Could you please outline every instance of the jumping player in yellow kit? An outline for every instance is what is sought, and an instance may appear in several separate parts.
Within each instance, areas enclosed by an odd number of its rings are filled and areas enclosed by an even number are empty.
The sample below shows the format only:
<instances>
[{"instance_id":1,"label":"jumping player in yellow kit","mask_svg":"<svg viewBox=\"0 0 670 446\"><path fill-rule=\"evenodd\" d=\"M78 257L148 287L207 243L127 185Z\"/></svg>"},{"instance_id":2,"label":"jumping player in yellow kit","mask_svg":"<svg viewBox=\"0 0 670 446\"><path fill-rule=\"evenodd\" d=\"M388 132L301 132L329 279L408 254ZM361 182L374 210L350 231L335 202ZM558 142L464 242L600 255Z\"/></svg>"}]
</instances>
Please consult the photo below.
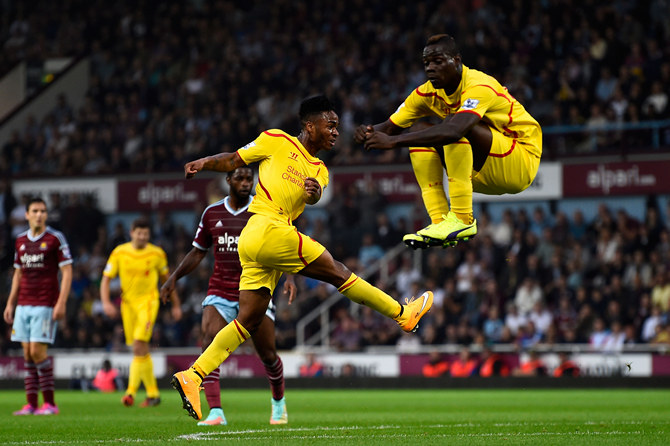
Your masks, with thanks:
<instances>
[{"instance_id":1,"label":"jumping player in yellow kit","mask_svg":"<svg viewBox=\"0 0 670 446\"><path fill-rule=\"evenodd\" d=\"M175 374L171 382L182 398L183 406L194 419L201 419L201 413L199 389L202 379L222 362L257 329L263 318L281 273L296 273L332 284L344 295L353 301L370 307L396 321L404 331L410 332L415 330L420 319L432 307L433 295L429 290L416 299L406 299L406 305L401 305L390 296L357 276L336 260L320 243L300 233L291 223L303 212L306 204L316 204L329 181L328 170L322 161L314 156L321 150L331 150L337 140L339 119L331 102L324 96L314 96L301 102L299 115L301 130L297 138L277 129L263 132L256 140L233 153L222 153L185 164L185 174L188 179L201 170L230 171L253 162L260 162L256 196L249 209L251 216L238 241L238 250L242 267L240 286L238 316L218 333L210 345L189 369Z\"/></svg>"},{"instance_id":2,"label":"jumping player in yellow kit","mask_svg":"<svg viewBox=\"0 0 670 446\"><path fill-rule=\"evenodd\" d=\"M412 248L423 248L436 245L453 246L460 240L467 240L477 234L476 221L473 217L472 191L491 195L514 194L525 190L535 178L542 153L542 133L539 124L509 92L493 77L464 65L453 38L445 34L429 37L423 52L423 62L428 81L414 90L387 121L376 125L361 125L356 130L354 139L368 149L391 149L410 146L410 159L432 224L414 234L408 234L402 239ZM400 133L420 119L431 116L439 117L443 122L417 131ZM448 175L449 203L445 194L443 184L443 165Z\"/></svg>"}]
</instances>

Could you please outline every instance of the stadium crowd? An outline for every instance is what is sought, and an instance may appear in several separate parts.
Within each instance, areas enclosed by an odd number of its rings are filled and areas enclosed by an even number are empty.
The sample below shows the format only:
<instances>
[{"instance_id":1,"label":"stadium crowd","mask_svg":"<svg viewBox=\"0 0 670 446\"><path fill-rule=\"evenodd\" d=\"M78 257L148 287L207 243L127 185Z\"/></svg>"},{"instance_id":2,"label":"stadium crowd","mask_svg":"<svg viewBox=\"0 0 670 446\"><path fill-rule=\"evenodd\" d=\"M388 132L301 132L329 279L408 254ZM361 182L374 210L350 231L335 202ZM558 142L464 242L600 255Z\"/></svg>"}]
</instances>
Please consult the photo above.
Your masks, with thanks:
<instances>
[{"instance_id":1,"label":"stadium crowd","mask_svg":"<svg viewBox=\"0 0 670 446\"><path fill-rule=\"evenodd\" d=\"M298 100L314 92L324 92L338 103L342 132L337 150L323 158L329 166L408 162L404 151L366 152L352 143L354 125L383 121L425 77L419 56L427 35L447 31L458 41L465 64L498 77L543 125L585 125L667 119L670 82L668 2L526 1L449 1L401 2L348 0L331 4L332 12L308 7L304 2L158 1L133 2L71 1L60 3L39 0L28 11L20 1L0 4L1 75L22 59L35 66L50 56L91 57L91 79L84 106L75 110L64 95L43 121L30 117L0 149L3 288L9 290L13 238L24 226L22 200L11 192L11 177L180 172L184 162L215 152L236 150L267 128L293 129ZM435 305L418 336L405 336L367 310L355 321L344 308L334 308L334 348L353 352L370 345L414 345L514 343L525 349L541 343L589 342L595 349L615 349L626 343L669 342L670 256L669 215L651 201L645 216L628 215L625 210L601 208L594 222L579 215L547 214L540 208L531 214L510 208L498 222L479 215L479 237L452 250L426 250L422 275L413 269L408 257L399 262L396 283L376 283L398 299L428 289L435 289ZM128 229L121 225L108 234L104 216L88 196L51 196L50 224L66 233L74 255L74 280L66 324L62 325L55 347L125 349L120 322L104 318L97 286L110 249L127 239ZM375 191L343 186L328 209L329 219L297 223L358 272L416 227L409 218L391 222L384 203ZM163 310L154 329L155 346L193 346L199 343L200 304L206 292L210 264L180 282L185 317L178 324ZM328 287L300 279L301 294L315 288L312 299L299 299L294 306L279 305L276 336L281 349L295 346L295 320L331 293ZM153 242L164 248L173 267L190 248L191 235L165 213L151 214ZM621 143L616 132L606 132L594 147L581 137L556 146L548 135L545 159L609 148ZM0 352L10 348L8 326L1 322Z\"/></svg>"},{"instance_id":2,"label":"stadium crowd","mask_svg":"<svg viewBox=\"0 0 670 446\"><path fill-rule=\"evenodd\" d=\"M394 346L406 352L416 347L449 344L471 345L514 344L525 351L540 344L551 345L589 343L594 350L617 351L627 344L648 343L670 344L670 208L662 211L651 201L643 220L630 215L624 209L612 210L602 204L594 221L586 221L579 210L570 217L560 212L550 215L539 206L530 215L523 209L508 208L499 221L491 221L484 211L479 217L479 236L452 249L432 249L424 251L421 272L414 268L408 252L392 265L395 279L387 284L373 277L371 281L398 299L430 289L435 291L435 305L420 326L419 335L403 335L397 327L364 307L360 318L352 318L346 306L336 306L331 310L332 347L341 351L359 351L369 346ZM49 224L62 230L70 242L74 258L74 275L66 322L62 326L55 346L65 348L101 348L117 351L125 349L121 322L105 318L99 298L99 282L108 254L113 247L128 239L128 229L119 223L111 234L106 230L105 217L88 198L74 195L62 198L63 205L51 208ZM300 219L295 224L341 256L353 271L360 272L396 244L413 223L403 218L391 222L382 204L372 224L363 221L373 199L358 191L360 199L337 201L329 208L329 221ZM209 258L192 274L178 282L184 316L180 322L173 321L168 305L161 310L152 341L155 347L200 345L199 322L212 263ZM291 307L278 295L277 340L280 349L293 348L296 342L295 322L335 291L324 284L298 277L299 297ZM165 249L173 269L190 248L192 234L173 222L167 212L147 216L152 219L152 241ZM365 243L343 243L341 227L335 221L348 215L348 223L362 231ZM3 263L3 285L9 290L11 246L5 245ZM22 231L23 220L11 217L4 227L7 233ZM2 325L0 349L10 349L8 325ZM10 214L18 215L23 208L20 202ZM78 222L89 221L85 231Z\"/></svg>"},{"instance_id":3,"label":"stadium crowd","mask_svg":"<svg viewBox=\"0 0 670 446\"><path fill-rule=\"evenodd\" d=\"M213 152L236 150L267 128L295 129L294 111L300 99L320 90L339 103L342 140L329 165L347 164L405 162L404 152L366 153L352 144L351 133L356 124L382 122L424 78L420 56L427 35L446 32L456 37L465 64L499 78L542 125L577 125L592 128L603 124L663 119L669 117L670 47L669 4L663 0L605 2L568 0L534 1L441 1L401 2L348 0L329 5L330 10L308 7L305 2L159 1L132 2L72 1L55 3L41 0L32 3L29 11L22 2L2 3L0 75L22 60L35 67L47 57L91 57L91 80L84 105L77 110L62 96L53 111L41 121L31 116L1 149L0 171L4 175L61 175L168 171L179 170L185 162ZM545 158L635 144L648 145L643 133L599 132L595 143L581 131L568 137L548 136L545 141Z\"/></svg>"}]
</instances>

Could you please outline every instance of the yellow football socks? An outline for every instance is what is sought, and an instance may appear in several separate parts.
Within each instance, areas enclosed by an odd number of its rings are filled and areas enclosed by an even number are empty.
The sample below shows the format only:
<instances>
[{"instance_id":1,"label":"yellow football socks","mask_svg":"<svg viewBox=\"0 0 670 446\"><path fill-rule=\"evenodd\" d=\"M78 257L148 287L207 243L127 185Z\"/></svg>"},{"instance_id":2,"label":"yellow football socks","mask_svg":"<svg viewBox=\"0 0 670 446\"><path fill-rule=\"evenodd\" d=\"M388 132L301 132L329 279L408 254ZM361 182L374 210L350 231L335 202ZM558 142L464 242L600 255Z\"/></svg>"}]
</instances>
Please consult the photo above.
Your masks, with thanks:
<instances>
[{"instance_id":1,"label":"yellow football socks","mask_svg":"<svg viewBox=\"0 0 670 446\"><path fill-rule=\"evenodd\" d=\"M157 384L157 381L154 375L153 368L153 362L150 354L144 355L146 356L139 357L140 361L139 366L139 372L140 378L144 385L147 393L147 398L156 398L160 395Z\"/></svg>"},{"instance_id":2,"label":"yellow football socks","mask_svg":"<svg viewBox=\"0 0 670 446\"><path fill-rule=\"evenodd\" d=\"M364 280L352 273L350 277L346 280L344 284L338 288L338 291L351 300L361 305L365 305L390 318L395 318L400 314L402 307L399 303L390 296L381 290L373 286Z\"/></svg>"},{"instance_id":3,"label":"yellow football socks","mask_svg":"<svg viewBox=\"0 0 670 446\"><path fill-rule=\"evenodd\" d=\"M446 215L449 211L449 205L445 194L443 182L443 168L441 160L437 153L433 148L419 147L414 147L410 149L410 158L417 182L420 187L425 208L433 223L438 223L443 220L442 215Z\"/></svg>"},{"instance_id":4,"label":"yellow football socks","mask_svg":"<svg viewBox=\"0 0 670 446\"><path fill-rule=\"evenodd\" d=\"M130 395L135 396L138 390L141 383L141 365L143 361L143 357L134 356L131 362L129 369L128 385L125 393Z\"/></svg>"},{"instance_id":5,"label":"yellow football socks","mask_svg":"<svg viewBox=\"0 0 670 446\"><path fill-rule=\"evenodd\" d=\"M467 224L471 223L470 219L473 211L472 204L472 196L473 192L472 179L473 153L469 142L463 138L456 143L445 146L445 161L448 177L449 184L448 184L450 204L452 210L460 220Z\"/></svg>"},{"instance_id":6,"label":"yellow football socks","mask_svg":"<svg viewBox=\"0 0 670 446\"><path fill-rule=\"evenodd\" d=\"M241 344L250 337L249 332L235 319L219 331L209 346L194 363L193 367L203 378L216 368Z\"/></svg>"}]
</instances>

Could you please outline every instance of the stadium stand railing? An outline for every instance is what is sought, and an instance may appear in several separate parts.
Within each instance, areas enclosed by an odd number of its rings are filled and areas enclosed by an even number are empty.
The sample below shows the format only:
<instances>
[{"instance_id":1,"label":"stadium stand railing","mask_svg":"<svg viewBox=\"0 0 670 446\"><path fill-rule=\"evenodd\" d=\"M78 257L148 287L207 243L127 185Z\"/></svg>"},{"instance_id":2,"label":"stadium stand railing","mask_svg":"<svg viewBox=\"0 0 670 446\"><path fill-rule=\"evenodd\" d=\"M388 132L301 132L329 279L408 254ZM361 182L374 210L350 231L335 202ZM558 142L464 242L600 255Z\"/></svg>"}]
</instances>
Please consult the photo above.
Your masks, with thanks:
<instances>
[{"instance_id":1,"label":"stadium stand railing","mask_svg":"<svg viewBox=\"0 0 670 446\"><path fill-rule=\"evenodd\" d=\"M347 297L335 291L322 303L296 322L296 348L302 348L319 345L329 347L333 326L333 322L330 317L330 309ZM384 256L357 275L366 280L375 275L379 274L379 281L387 283L393 280L398 271L390 272L390 266L406 252L407 248L404 243L400 243L388 250ZM413 265L420 273L422 266L421 251L413 251ZM320 319L320 328L308 338L306 334L308 325L317 320ZM360 306L352 302L348 311L354 315L360 311ZM308 299L313 296L305 295L300 299ZM313 289L312 294L317 293Z\"/></svg>"},{"instance_id":2,"label":"stadium stand railing","mask_svg":"<svg viewBox=\"0 0 670 446\"><path fill-rule=\"evenodd\" d=\"M597 125L564 125L546 126L542 127L543 137L543 158L562 160L574 156L596 156L601 160L606 156L615 156L628 157L641 154L652 155L666 149L670 143L670 120L657 120L655 121L633 122L610 122Z\"/></svg>"}]
</instances>

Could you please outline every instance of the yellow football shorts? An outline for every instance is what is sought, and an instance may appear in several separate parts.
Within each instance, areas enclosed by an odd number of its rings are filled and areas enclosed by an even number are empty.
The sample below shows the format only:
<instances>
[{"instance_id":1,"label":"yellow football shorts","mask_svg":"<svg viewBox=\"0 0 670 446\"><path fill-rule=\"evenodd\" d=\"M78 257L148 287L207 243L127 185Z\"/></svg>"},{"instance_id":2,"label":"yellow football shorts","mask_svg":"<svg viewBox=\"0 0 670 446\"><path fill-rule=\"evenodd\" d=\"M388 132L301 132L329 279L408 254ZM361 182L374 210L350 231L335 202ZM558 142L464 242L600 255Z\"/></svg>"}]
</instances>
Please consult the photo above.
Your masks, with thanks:
<instances>
[{"instance_id":1,"label":"yellow football shorts","mask_svg":"<svg viewBox=\"0 0 670 446\"><path fill-rule=\"evenodd\" d=\"M493 141L490 153L480 172L473 171L472 179L473 191L489 195L516 194L526 189L534 180L538 170L540 159L526 149L530 145L541 148L541 137L536 141L532 140L523 142L507 136L492 128Z\"/></svg>"},{"instance_id":2,"label":"yellow football shorts","mask_svg":"<svg viewBox=\"0 0 670 446\"><path fill-rule=\"evenodd\" d=\"M159 299L143 299L137 302L122 301L121 308L121 314L126 342L127 345L132 345L135 340L148 342L151 340L153 327L157 317L159 306Z\"/></svg>"},{"instance_id":3,"label":"yellow football shorts","mask_svg":"<svg viewBox=\"0 0 670 446\"><path fill-rule=\"evenodd\" d=\"M325 247L311 238L299 232L296 227L277 219L254 213L241 233L238 244L238 251L243 271L240 280L240 290L254 290L264 287L273 292L283 272L294 274L298 272L315 260L325 251Z\"/></svg>"}]
</instances>

